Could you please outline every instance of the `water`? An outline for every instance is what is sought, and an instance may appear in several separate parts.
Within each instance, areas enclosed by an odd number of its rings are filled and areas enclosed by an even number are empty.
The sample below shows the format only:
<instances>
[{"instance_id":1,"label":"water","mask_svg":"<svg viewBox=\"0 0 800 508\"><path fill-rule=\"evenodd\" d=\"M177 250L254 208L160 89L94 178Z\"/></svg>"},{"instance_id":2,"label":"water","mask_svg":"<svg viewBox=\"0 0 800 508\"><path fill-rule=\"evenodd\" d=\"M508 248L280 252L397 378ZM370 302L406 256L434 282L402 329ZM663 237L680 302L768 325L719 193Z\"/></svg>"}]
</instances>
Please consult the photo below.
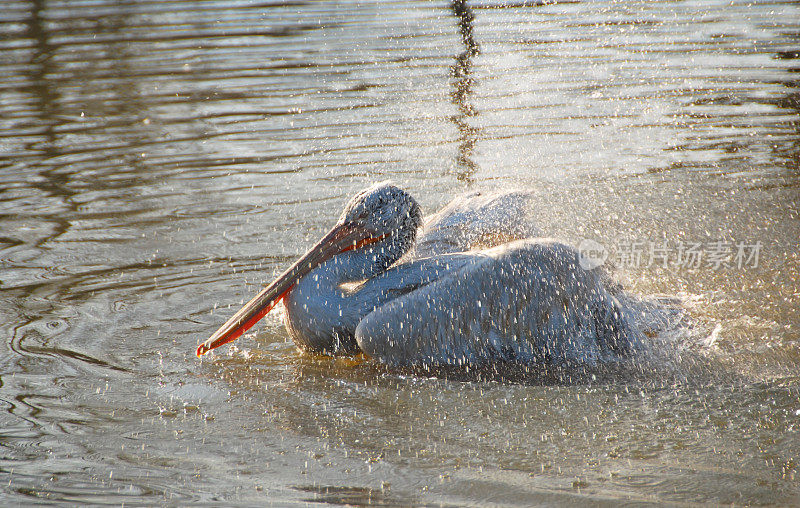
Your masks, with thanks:
<instances>
[{"instance_id":1,"label":"water","mask_svg":"<svg viewBox=\"0 0 800 508\"><path fill-rule=\"evenodd\" d=\"M798 195L800 187L800 8L791 2L453 2L200 2L11 0L0 7L0 454L1 503L184 504L188 502L495 505L693 503L800 504L800 377ZM275 314L231 350L200 361L192 353L235 309L323 233L336 218L345 199L369 183L390 178L411 191L429 213L459 191L520 185L537 193L537 220L546 232L577 244L587 237L606 245L621 281L635 293L678 296L688 317L683 331L665 337L665 362L638 376L565 382L468 380L386 371L367 362L300 355ZM697 244L706 257L695 270L677 261L678 245ZM729 248L728 268L707 265L715 244ZM735 258L737 247L759 246L759 259ZM640 262L623 255L640 249Z\"/></svg>"}]
</instances>

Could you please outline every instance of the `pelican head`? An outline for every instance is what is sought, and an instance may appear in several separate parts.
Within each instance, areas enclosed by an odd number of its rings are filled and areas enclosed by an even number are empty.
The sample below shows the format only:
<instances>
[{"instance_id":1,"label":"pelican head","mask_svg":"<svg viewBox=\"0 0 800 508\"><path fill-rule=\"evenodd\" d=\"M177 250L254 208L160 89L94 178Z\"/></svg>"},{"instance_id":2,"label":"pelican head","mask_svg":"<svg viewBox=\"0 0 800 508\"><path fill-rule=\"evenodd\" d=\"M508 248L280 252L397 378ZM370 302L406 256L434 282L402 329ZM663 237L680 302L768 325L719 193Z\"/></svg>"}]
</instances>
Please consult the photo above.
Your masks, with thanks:
<instances>
[{"instance_id":1,"label":"pelican head","mask_svg":"<svg viewBox=\"0 0 800 508\"><path fill-rule=\"evenodd\" d=\"M387 181L372 186L359 193L349 201L337 223L321 240L274 281L265 288L233 316L196 350L199 356L236 339L268 313L279 302L288 295L300 280L314 270L324 264L337 274L340 282L368 279L382 272L403 256L412 246L422 219L420 207L410 194Z\"/></svg>"},{"instance_id":2,"label":"pelican head","mask_svg":"<svg viewBox=\"0 0 800 508\"><path fill-rule=\"evenodd\" d=\"M351 244L353 250L369 244L371 254L377 255L377 260L364 266L365 272L362 278L368 278L384 270L400 258L413 245L418 229L422 223L421 209L415 199L407 192L388 182L383 182L372 186L360 192L349 201L335 227L348 224L356 230L364 233L368 240ZM352 250L348 247L345 251Z\"/></svg>"}]
</instances>

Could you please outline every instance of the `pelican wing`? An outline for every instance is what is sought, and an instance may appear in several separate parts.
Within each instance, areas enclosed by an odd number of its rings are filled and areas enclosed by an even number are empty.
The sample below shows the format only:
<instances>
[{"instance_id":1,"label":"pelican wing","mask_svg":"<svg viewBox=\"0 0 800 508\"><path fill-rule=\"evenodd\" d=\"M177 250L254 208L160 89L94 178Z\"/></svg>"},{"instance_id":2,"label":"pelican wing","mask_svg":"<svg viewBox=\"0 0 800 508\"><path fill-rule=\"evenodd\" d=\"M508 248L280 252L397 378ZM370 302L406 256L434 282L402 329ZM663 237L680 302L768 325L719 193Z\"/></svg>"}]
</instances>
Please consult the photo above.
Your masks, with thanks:
<instances>
[{"instance_id":1,"label":"pelican wing","mask_svg":"<svg viewBox=\"0 0 800 508\"><path fill-rule=\"evenodd\" d=\"M486 192L476 191L456 197L441 210L427 219L420 231L413 257L420 258L452 252L462 252L477 248L491 247L519 239L540 236L539 230L533 224L530 218L530 206L532 194L526 191L515 190Z\"/></svg>"},{"instance_id":2,"label":"pelican wing","mask_svg":"<svg viewBox=\"0 0 800 508\"><path fill-rule=\"evenodd\" d=\"M567 245L546 239L518 241L473 254L471 260L456 270L424 286L382 305L362 319L355 332L357 342L365 353L389 365L475 365L498 361L563 364L576 363L587 364L626 356L638 342L638 333L615 298L606 290L599 270L586 271L579 266L577 252Z\"/></svg>"}]
</instances>

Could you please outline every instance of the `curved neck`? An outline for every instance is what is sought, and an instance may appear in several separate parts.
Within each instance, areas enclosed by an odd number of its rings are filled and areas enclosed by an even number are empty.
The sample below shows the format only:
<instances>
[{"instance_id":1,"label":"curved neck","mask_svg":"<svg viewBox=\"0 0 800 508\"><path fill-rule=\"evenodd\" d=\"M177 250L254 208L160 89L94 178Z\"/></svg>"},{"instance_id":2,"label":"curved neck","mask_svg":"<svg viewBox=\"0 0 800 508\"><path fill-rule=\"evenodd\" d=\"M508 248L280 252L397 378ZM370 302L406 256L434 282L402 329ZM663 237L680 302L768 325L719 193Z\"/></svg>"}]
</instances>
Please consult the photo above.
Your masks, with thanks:
<instances>
[{"instance_id":1,"label":"curved neck","mask_svg":"<svg viewBox=\"0 0 800 508\"><path fill-rule=\"evenodd\" d=\"M354 336L355 328L365 315L386 301L389 293L383 290L371 291L348 291L342 284L370 280L384 272L401 257L411 247L415 234L405 235L396 233L368 247L344 252L325 262L300 279L284 300L286 325L294 339L302 348L331 353L352 353L357 351Z\"/></svg>"}]
</instances>

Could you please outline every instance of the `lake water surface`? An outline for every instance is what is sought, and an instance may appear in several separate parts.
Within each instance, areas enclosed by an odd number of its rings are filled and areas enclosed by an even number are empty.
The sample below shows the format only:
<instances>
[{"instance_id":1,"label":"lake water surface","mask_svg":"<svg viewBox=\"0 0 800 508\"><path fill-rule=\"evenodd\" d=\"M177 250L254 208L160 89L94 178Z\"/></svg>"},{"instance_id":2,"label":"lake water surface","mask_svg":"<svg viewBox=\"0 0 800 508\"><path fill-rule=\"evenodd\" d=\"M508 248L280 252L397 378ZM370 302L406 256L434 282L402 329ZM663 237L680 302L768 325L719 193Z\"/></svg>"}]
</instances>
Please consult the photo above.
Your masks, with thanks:
<instances>
[{"instance_id":1,"label":"lake water surface","mask_svg":"<svg viewBox=\"0 0 800 508\"><path fill-rule=\"evenodd\" d=\"M184 504L195 501L230 504L476 505L704 503L800 505L800 5L781 1L328 2L96 0L8 0L0 12L0 503ZM577 245L585 238L605 245L618 279L635 294L677 297L686 313L678 330L657 338L663 361L642 363L636 374L548 381L540 378L490 379L387 371L365 361L305 356L296 351L276 312L227 351L199 360L193 350L240 306L332 226L347 198L369 184L388 178L408 189L429 212L464 190L523 187L536 194L534 214L543 231Z\"/></svg>"}]
</instances>

